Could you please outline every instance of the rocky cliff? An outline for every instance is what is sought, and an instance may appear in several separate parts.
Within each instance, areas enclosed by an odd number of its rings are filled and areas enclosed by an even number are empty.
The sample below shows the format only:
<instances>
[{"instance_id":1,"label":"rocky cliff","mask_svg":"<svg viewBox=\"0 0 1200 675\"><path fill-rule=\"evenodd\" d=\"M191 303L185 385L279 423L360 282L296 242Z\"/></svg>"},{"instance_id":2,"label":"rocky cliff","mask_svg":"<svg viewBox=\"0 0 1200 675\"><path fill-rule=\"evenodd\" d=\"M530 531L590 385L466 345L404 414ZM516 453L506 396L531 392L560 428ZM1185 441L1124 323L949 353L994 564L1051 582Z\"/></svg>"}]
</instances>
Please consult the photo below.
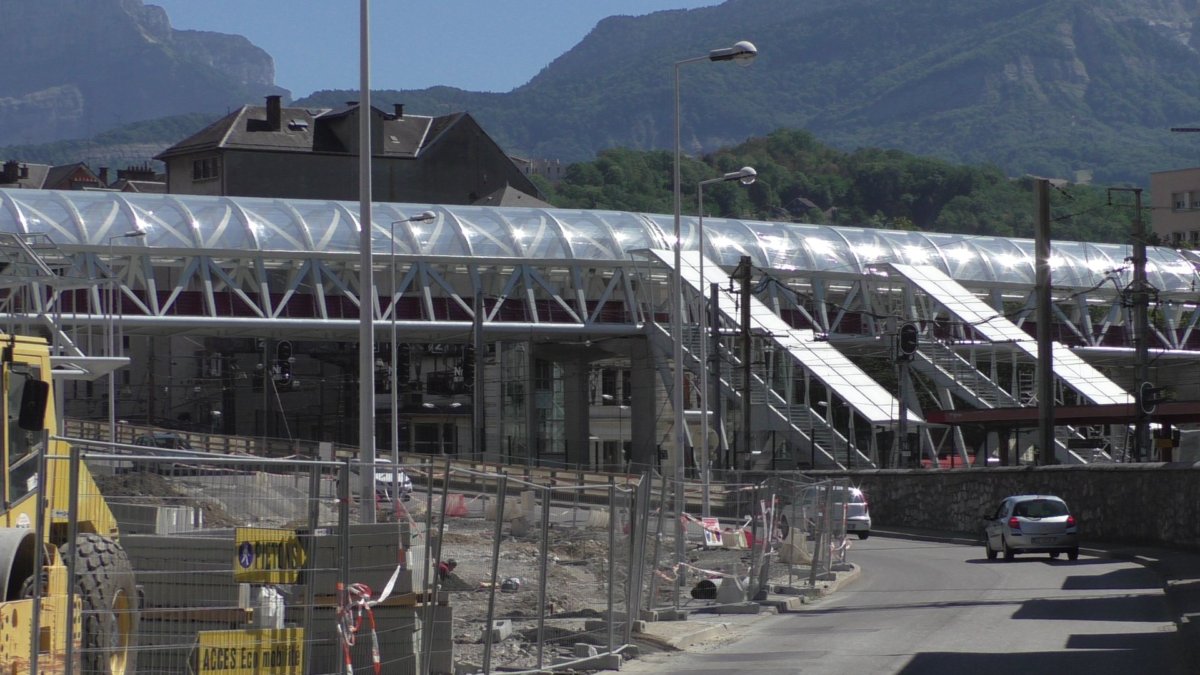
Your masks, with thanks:
<instances>
[{"instance_id":1,"label":"rocky cliff","mask_svg":"<svg viewBox=\"0 0 1200 675\"><path fill-rule=\"evenodd\" d=\"M0 0L0 114L0 145L38 143L57 139L86 137L129 122L193 112L220 111L276 93L288 94L274 85L274 64L270 55L240 36L172 29L164 9L135 0Z\"/></svg>"}]
</instances>

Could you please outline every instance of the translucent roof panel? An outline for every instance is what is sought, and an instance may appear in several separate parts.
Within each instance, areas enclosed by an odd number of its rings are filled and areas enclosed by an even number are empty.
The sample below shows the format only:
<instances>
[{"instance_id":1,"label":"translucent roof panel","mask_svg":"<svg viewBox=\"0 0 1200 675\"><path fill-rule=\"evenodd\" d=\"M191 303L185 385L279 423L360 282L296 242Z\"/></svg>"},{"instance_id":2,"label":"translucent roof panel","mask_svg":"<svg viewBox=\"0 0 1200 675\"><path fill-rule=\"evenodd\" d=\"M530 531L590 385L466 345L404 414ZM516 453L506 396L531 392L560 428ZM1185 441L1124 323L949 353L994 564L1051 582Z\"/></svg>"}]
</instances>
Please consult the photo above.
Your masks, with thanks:
<instances>
[{"instance_id":1,"label":"translucent roof panel","mask_svg":"<svg viewBox=\"0 0 1200 675\"><path fill-rule=\"evenodd\" d=\"M335 201L0 189L0 231L44 234L62 244L107 245L111 238L138 228L148 233L137 245L166 248L319 253L357 253L359 246L358 202ZM372 244L375 254L493 257L527 259L625 260L631 250L671 249L674 227L672 215L601 211L380 203L372 205ZM749 256L758 267L795 272L862 274L870 265L885 262L934 266L958 281L1031 285L1035 277L1033 240L808 224L704 218L705 254L725 267L734 267L741 256ZM1130 282L1129 245L1054 241L1052 245L1052 270L1055 286L1086 288L1115 281L1123 287ZM1183 254L1168 248L1148 249L1148 281L1162 292L1193 292L1197 270ZM681 220L683 250L697 250L699 242L699 219L689 215ZM433 222L399 222L427 210L439 214Z\"/></svg>"}]
</instances>

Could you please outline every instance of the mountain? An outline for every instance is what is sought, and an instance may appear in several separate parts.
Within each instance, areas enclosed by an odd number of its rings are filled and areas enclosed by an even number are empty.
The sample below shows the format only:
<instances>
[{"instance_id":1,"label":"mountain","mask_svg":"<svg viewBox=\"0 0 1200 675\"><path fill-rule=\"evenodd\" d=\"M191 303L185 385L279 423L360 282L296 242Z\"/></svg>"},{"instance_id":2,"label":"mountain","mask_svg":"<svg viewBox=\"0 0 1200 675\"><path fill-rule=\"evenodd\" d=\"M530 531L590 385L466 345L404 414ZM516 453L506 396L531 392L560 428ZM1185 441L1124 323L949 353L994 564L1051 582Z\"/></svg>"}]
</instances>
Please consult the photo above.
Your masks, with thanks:
<instances>
[{"instance_id":1,"label":"mountain","mask_svg":"<svg viewBox=\"0 0 1200 675\"><path fill-rule=\"evenodd\" d=\"M0 145L41 143L68 138L84 138L131 122L197 112L218 113L271 93L288 94L274 85L274 63L269 54L239 36L197 31L172 30L164 9L135 0L0 0L0 37L5 63L0 72Z\"/></svg>"},{"instance_id":2,"label":"mountain","mask_svg":"<svg viewBox=\"0 0 1200 675\"><path fill-rule=\"evenodd\" d=\"M417 115L467 110L510 154L581 162L605 148L667 149L673 146L673 63L744 39L756 43L760 56L747 69L724 63L695 62L680 67L683 147L690 154L700 154L784 129L799 129L842 151L875 146L972 165L993 164L1012 176L1026 173L1105 183L1145 184L1150 171L1196 165L1200 138L1170 133L1171 126L1200 126L1200 0L730 0L712 7L605 18L579 43L522 86L507 93L477 93L446 87L373 93L380 106L400 101ZM187 112L219 113L275 91L270 57L240 37L172 30L161 9L133 0L0 0L0 38L10 62L1 74L0 145L22 143L30 161L43 161L29 144L45 139L88 137L124 122ZM358 97L356 91L322 91L295 104L333 108ZM98 141L84 145L90 157L105 154Z\"/></svg>"},{"instance_id":3,"label":"mountain","mask_svg":"<svg viewBox=\"0 0 1200 675\"><path fill-rule=\"evenodd\" d=\"M1013 174L1027 173L1110 182L1145 182L1150 171L1195 163L1195 140L1170 134L1169 127L1195 124L1200 118L1199 0L729 0L715 7L606 18L587 37L523 86L505 94L482 94L441 87L416 91L379 92L380 99L406 103L413 113L468 109L510 153L575 161L589 159L604 147L669 148L673 145L673 63L745 39L756 43L761 55L748 69L717 62L681 66L682 143L688 153L708 151L782 128L804 129L839 149L882 146L964 163L993 163ZM298 103L327 106L354 97L352 92L325 90Z\"/></svg>"}]
</instances>

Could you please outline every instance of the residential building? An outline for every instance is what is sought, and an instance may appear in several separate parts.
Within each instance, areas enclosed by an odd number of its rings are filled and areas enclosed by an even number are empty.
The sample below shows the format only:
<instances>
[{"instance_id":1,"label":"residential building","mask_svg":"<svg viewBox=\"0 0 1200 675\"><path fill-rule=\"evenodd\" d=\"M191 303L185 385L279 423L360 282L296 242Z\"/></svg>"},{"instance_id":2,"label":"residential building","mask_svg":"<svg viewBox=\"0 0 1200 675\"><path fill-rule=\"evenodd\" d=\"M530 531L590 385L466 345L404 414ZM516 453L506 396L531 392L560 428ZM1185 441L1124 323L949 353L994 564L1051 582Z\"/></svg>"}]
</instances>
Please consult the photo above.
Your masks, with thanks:
<instances>
[{"instance_id":1,"label":"residential building","mask_svg":"<svg viewBox=\"0 0 1200 675\"><path fill-rule=\"evenodd\" d=\"M528 159L514 156L510 157L526 176L540 176L555 185L563 179L568 165L563 163L558 159Z\"/></svg>"},{"instance_id":2,"label":"residential building","mask_svg":"<svg viewBox=\"0 0 1200 675\"><path fill-rule=\"evenodd\" d=\"M335 200L355 200L359 194L358 150L360 106L354 101L339 109L283 108L279 96L268 96L264 106L245 106L156 156L166 164L168 193L185 194ZM491 204L509 201L503 194L509 190L521 191L532 205L542 205L536 187L466 112L433 117L406 114L399 103L390 113L371 107L372 194L375 201L416 203L471 204L486 200Z\"/></svg>"},{"instance_id":3,"label":"residential building","mask_svg":"<svg viewBox=\"0 0 1200 675\"><path fill-rule=\"evenodd\" d=\"M13 160L4 162L0 175L0 187L8 188L70 190L95 189L103 186L102 179L84 163L78 163L56 166L21 162Z\"/></svg>"},{"instance_id":4,"label":"residential building","mask_svg":"<svg viewBox=\"0 0 1200 675\"><path fill-rule=\"evenodd\" d=\"M1151 185L1152 231L1164 245L1200 248L1200 167L1151 173Z\"/></svg>"}]
</instances>

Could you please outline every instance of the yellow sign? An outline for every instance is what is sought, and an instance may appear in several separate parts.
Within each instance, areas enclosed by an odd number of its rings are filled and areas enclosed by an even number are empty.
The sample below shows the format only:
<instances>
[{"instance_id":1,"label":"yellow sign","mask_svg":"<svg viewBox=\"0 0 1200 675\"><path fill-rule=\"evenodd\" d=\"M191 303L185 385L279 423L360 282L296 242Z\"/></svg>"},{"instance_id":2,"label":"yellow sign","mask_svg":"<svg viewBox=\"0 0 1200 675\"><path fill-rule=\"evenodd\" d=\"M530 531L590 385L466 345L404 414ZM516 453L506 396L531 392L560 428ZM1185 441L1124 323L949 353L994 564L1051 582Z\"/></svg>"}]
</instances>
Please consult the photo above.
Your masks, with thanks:
<instances>
[{"instance_id":1,"label":"yellow sign","mask_svg":"<svg viewBox=\"0 0 1200 675\"><path fill-rule=\"evenodd\" d=\"M302 675L304 656L304 629L299 628L283 629L261 629L206 631L199 631L198 674L203 675Z\"/></svg>"},{"instance_id":2,"label":"yellow sign","mask_svg":"<svg viewBox=\"0 0 1200 675\"><path fill-rule=\"evenodd\" d=\"M234 580L241 583L282 584L297 584L298 576L306 561L306 553L295 531L264 528L236 528L234 563Z\"/></svg>"}]
</instances>

